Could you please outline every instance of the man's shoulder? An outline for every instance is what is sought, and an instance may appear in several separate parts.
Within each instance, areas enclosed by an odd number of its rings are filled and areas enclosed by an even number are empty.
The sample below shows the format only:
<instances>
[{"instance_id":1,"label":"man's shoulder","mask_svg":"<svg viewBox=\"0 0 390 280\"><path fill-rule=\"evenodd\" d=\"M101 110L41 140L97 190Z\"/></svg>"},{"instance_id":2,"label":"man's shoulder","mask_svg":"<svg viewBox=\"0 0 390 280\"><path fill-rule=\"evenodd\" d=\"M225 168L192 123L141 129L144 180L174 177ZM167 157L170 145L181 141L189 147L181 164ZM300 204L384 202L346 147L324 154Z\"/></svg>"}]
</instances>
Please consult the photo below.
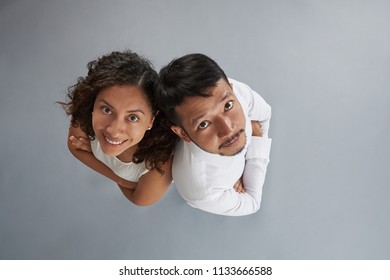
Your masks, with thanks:
<instances>
[{"instance_id":1,"label":"man's shoulder","mask_svg":"<svg viewBox=\"0 0 390 280\"><path fill-rule=\"evenodd\" d=\"M241 93L246 91L250 91L252 90L250 86L242 82L232 78L228 78L230 84L231 83L233 85L233 89L236 90L237 90Z\"/></svg>"},{"instance_id":2,"label":"man's shoulder","mask_svg":"<svg viewBox=\"0 0 390 280\"><path fill-rule=\"evenodd\" d=\"M177 144L175 148L174 155L174 163L182 168L186 168L188 164L195 163L202 163L204 158L208 156L209 153L208 153L204 151L198 147L192 142L186 142L182 140L180 140Z\"/></svg>"}]
</instances>

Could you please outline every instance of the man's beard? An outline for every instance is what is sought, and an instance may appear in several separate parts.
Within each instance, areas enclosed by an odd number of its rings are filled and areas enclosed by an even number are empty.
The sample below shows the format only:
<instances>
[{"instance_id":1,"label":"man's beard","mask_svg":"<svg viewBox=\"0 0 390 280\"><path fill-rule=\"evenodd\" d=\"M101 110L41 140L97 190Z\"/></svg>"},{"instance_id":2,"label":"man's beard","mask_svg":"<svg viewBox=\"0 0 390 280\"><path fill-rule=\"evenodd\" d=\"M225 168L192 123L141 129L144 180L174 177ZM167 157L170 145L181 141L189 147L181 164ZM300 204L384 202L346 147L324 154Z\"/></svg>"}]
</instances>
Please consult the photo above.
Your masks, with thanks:
<instances>
[{"instance_id":1,"label":"man's beard","mask_svg":"<svg viewBox=\"0 0 390 280\"><path fill-rule=\"evenodd\" d=\"M222 152L220 153L218 153L212 152L203 147L202 147L195 142L189 135L184 128L182 128L183 130L187 135L190 140L197 146L202 150L208 153L213 154L217 154L221 156L234 156L240 154L245 148L247 140L246 134L244 129L241 129L231 137L227 140L222 143L218 148L219 151L225 147L222 147L231 141L242 133L244 133L245 140L243 146L238 149L237 151L230 155L223 154Z\"/></svg>"},{"instance_id":2,"label":"man's beard","mask_svg":"<svg viewBox=\"0 0 390 280\"><path fill-rule=\"evenodd\" d=\"M241 129L231 137L219 146L219 150L223 149L224 148L223 146L227 144L235 138L240 136L241 133L244 133L245 141L243 146L239 148L236 152L231 155L225 155L221 153L218 153L222 156L234 156L240 154L244 149L246 145L246 135L244 129Z\"/></svg>"}]
</instances>

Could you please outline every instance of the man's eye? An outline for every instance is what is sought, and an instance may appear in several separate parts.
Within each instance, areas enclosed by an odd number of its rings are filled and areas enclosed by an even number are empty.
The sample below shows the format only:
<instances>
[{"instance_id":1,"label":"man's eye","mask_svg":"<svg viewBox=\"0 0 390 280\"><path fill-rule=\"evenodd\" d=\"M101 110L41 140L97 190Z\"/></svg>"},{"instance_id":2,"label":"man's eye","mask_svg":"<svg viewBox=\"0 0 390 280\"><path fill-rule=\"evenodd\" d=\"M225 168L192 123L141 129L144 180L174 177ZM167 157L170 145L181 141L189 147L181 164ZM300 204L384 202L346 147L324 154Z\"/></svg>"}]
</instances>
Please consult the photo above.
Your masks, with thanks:
<instances>
[{"instance_id":1,"label":"man's eye","mask_svg":"<svg viewBox=\"0 0 390 280\"><path fill-rule=\"evenodd\" d=\"M198 127L200 129L204 129L208 127L209 123L208 121L204 121L200 123Z\"/></svg>"},{"instance_id":2,"label":"man's eye","mask_svg":"<svg viewBox=\"0 0 390 280\"><path fill-rule=\"evenodd\" d=\"M224 109L226 110L224 111L227 111L233 108L234 106L234 102L232 101L228 101L225 105Z\"/></svg>"},{"instance_id":3,"label":"man's eye","mask_svg":"<svg viewBox=\"0 0 390 280\"><path fill-rule=\"evenodd\" d=\"M105 106L102 107L102 112L106 114L111 114L112 113L110 108L109 108Z\"/></svg>"},{"instance_id":4,"label":"man's eye","mask_svg":"<svg viewBox=\"0 0 390 280\"><path fill-rule=\"evenodd\" d=\"M136 122L140 119L135 115L130 115L129 117L128 115L128 120L131 122Z\"/></svg>"}]
</instances>

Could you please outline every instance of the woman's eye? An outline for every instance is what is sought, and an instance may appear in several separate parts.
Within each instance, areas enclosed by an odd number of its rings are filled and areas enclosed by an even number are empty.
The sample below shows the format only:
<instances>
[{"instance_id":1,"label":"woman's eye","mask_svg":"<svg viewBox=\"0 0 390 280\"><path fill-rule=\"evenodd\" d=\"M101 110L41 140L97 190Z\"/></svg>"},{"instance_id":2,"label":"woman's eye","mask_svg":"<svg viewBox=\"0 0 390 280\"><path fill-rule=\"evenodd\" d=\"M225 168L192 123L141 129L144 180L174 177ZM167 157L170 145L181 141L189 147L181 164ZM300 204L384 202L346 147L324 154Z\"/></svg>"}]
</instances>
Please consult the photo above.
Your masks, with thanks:
<instances>
[{"instance_id":1,"label":"woman's eye","mask_svg":"<svg viewBox=\"0 0 390 280\"><path fill-rule=\"evenodd\" d=\"M232 101L228 101L225 105L225 111L227 111L233 108L234 104L234 102Z\"/></svg>"},{"instance_id":2,"label":"woman's eye","mask_svg":"<svg viewBox=\"0 0 390 280\"><path fill-rule=\"evenodd\" d=\"M105 106L103 107L102 108L102 112L106 114L111 114L112 113L111 109Z\"/></svg>"},{"instance_id":3,"label":"woman's eye","mask_svg":"<svg viewBox=\"0 0 390 280\"><path fill-rule=\"evenodd\" d=\"M128 118L129 121L132 122L136 122L140 119L138 117L134 115L130 115Z\"/></svg>"},{"instance_id":4,"label":"woman's eye","mask_svg":"<svg viewBox=\"0 0 390 280\"><path fill-rule=\"evenodd\" d=\"M204 121L200 123L198 127L200 129L204 129L208 127L209 126L209 122L208 121Z\"/></svg>"}]
</instances>

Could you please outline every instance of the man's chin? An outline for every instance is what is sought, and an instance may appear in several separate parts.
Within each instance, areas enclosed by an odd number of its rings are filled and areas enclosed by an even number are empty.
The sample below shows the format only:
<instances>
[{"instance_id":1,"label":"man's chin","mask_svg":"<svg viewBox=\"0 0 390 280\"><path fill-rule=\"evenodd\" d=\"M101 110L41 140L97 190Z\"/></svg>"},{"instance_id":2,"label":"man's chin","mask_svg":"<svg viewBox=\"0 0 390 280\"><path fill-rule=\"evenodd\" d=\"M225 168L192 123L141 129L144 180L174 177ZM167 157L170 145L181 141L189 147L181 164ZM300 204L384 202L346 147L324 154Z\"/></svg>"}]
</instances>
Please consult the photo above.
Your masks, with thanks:
<instances>
[{"instance_id":1,"label":"man's chin","mask_svg":"<svg viewBox=\"0 0 390 280\"><path fill-rule=\"evenodd\" d=\"M242 153L245 148L245 143L243 146L238 149L234 151L226 152L223 151L219 153L219 155L224 156L235 156L241 153Z\"/></svg>"},{"instance_id":2,"label":"man's chin","mask_svg":"<svg viewBox=\"0 0 390 280\"><path fill-rule=\"evenodd\" d=\"M220 147L220 150L219 155L224 156L234 156L240 154L245 148L247 140L246 137L245 133L242 133L239 141L242 142L241 145L234 147ZM237 144L239 144L238 142Z\"/></svg>"}]
</instances>

